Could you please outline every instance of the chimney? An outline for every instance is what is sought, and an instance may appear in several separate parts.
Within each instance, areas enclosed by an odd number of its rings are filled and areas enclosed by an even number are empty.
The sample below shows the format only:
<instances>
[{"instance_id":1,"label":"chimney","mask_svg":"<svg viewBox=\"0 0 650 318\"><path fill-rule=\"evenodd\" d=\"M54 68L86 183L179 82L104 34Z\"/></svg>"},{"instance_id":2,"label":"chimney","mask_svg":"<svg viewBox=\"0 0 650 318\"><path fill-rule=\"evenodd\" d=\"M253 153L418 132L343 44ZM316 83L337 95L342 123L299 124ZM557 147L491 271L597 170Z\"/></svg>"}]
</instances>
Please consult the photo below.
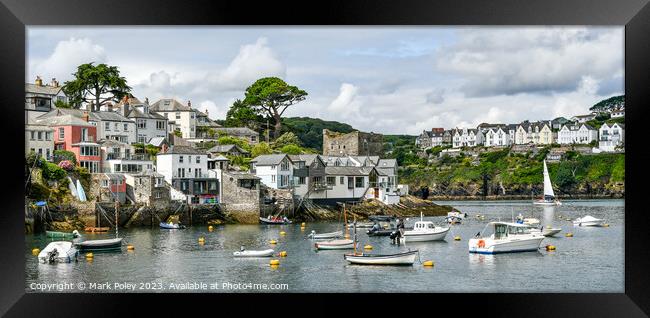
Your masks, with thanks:
<instances>
[{"instance_id":1,"label":"chimney","mask_svg":"<svg viewBox=\"0 0 650 318\"><path fill-rule=\"evenodd\" d=\"M35 85L39 86L43 86L42 80L40 76L37 76L35 81Z\"/></svg>"},{"instance_id":2,"label":"chimney","mask_svg":"<svg viewBox=\"0 0 650 318\"><path fill-rule=\"evenodd\" d=\"M107 102L107 110L111 112L114 111L113 104L111 102Z\"/></svg>"},{"instance_id":3,"label":"chimney","mask_svg":"<svg viewBox=\"0 0 650 318\"><path fill-rule=\"evenodd\" d=\"M83 120L87 122L89 122L89 115L88 111L84 111L83 116Z\"/></svg>"},{"instance_id":4,"label":"chimney","mask_svg":"<svg viewBox=\"0 0 650 318\"><path fill-rule=\"evenodd\" d=\"M149 102L148 97L145 97L145 99L143 107L143 113L145 114L149 114Z\"/></svg>"},{"instance_id":5,"label":"chimney","mask_svg":"<svg viewBox=\"0 0 650 318\"><path fill-rule=\"evenodd\" d=\"M188 99L187 106L191 108L191 101L189 100Z\"/></svg>"},{"instance_id":6,"label":"chimney","mask_svg":"<svg viewBox=\"0 0 650 318\"><path fill-rule=\"evenodd\" d=\"M122 99L122 113L121 113L125 118L128 115L130 108L128 97L126 94Z\"/></svg>"},{"instance_id":7,"label":"chimney","mask_svg":"<svg viewBox=\"0 0 650 318\"><path fill-rule=\"evenodd\" d=\"M57 78L52 78L51 82L51 86L55 87L59 87L59 82L55 79Z\"/></svg>"},{"instance_id":8,"label":"chimney","mask_svg":"<svg viewBox=\"0 0 650 318\"><path fill-rule=\"evenodd\" d=\"M206 107L205 112L206 115L209 119L209 115L208 110Z\"/></svg>"}]
</instances>

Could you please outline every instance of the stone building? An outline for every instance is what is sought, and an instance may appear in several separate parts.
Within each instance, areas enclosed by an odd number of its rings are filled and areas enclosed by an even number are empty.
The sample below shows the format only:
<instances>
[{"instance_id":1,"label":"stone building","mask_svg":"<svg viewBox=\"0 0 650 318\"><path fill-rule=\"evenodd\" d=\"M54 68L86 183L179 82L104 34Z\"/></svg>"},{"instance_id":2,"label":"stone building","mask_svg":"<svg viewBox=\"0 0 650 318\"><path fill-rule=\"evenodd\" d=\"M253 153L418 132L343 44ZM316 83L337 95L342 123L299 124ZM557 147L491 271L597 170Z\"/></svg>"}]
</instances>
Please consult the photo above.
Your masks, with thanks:
<instances>
[{"instance_id":1,"label":"stone building","mask_svg":"<svg viewBox=\"0 0 650 318\"><path fill-rule=\"evenodd\" d=\"M92 196L96 198L98 202L116 202L125 203L127 198L126 193L126 186L125 177L123 174L109 173L93 173L92 175L90 191Z\"/></svg>"},{"instance_id":2,"label":"stone building","mask_svg":"<svg viewBox=\"0 0 650 318\"><path fill-rule=\"evenodd\" d=\"M152 170L147 170L139 173L126 176L127 189L127 193L134 199L137 204L142 204L160 209L165 209L169 204L171 200L170 187L164 180L164 175L157 173Z\"/></svg>"},{"instance_id":3,"label":"stone building","mask_svg":"<svg viewBox=\"0 0 650 318\"><path fill-rule=\"evenodd\" d=\"M361 155L366 156L379 156L383 155L383 135L379 134L356 131L346 134L330 131L324 128L323 133L323 155L328 156L346 156L348 155L357 156Z\"/></svg>"},{"instance_id":4,"label":"stone building","mask_svg":"<svg viewBox=\"0 0 650 318\"><path fill-rule=\"evenodd\" d=\"M228 170L219 170L219 177L222 189L221 202L221 208L228 214L242 223L253 223L255 224L259 222L260 208L260 179L254 175L247 172Z\"/></svg>"}]
</instances>

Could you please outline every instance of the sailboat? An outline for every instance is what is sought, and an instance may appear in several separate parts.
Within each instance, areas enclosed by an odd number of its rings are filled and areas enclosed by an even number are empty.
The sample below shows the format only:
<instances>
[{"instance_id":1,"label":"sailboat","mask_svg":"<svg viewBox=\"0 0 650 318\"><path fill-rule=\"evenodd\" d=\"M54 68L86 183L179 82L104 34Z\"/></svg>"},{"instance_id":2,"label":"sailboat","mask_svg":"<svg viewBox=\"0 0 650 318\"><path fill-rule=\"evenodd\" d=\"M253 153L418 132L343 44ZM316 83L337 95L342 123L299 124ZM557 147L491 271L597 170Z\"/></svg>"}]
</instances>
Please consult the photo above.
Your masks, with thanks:
<instances>
[{"instance_id":1,"label":"sailboat","mask_svg":"<svg viewBox=\"0 0 650 318\"><path fill-rule=\"evenodd\" d=\"M349 231L347 227L345 227L345 239L337 239L325 241L318 242L314 244L314 247L319 250L324 250L345 249L353 249L356 247L354 241L349 239ZM344 217L344 224L347 224L346 211L345 204L343 205Z\"/></svg>"},{"instance_id":2,"label":"sailboat","mask_svg":"<svg viewBox=\"0 0 650 318\"><path fill-rule=\"evenodd\" d=\"M78 192L78 196L77 196L79 200L83 202L86 201L86 196L83 188L81 184L79 179L77 179L76 186L76 188Z\"/></svg>"},{"instance_id":3,"label":"sailboat","mask_svg":"<svg viewBox=\"0 0 650 318\"><path fill-rule=\"evenodd\" d=\"M561 202L555 198L547 167L545 159L543 162L544 192L544 195L542 199L536 200L532 204L539 205L561 205Z\"/></svg>"},{"instance_id":4,"label":"sailboat","mask_svg":"<svg viewBox=\"0 0 650 318\"><path fill-rule=\"evenodd\" d=\"M404 252L393 254L367 254L362 252L358 253L356 247L358 241L357 236L356 226L354 226L354 252L351 254L344 254L344 259L351 264L368 265L413 265L415 258L418 254L418 250ZM353 223L356 224L356 217Z\"/></svg>"}]
</instances>

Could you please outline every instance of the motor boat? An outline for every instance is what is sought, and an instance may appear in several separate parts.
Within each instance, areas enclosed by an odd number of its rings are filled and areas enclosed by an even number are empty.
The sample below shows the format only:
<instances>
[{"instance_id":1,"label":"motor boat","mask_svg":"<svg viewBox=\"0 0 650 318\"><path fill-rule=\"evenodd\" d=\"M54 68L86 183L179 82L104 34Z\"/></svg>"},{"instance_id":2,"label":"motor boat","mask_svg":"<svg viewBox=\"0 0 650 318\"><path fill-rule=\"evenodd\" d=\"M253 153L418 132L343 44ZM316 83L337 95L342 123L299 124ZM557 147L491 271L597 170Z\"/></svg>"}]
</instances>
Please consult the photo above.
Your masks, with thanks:
<instances>
[{"instance_id":1,"label":"motor boat","mask_svg":"<svg viewBox=\"0 0 650 318\"><path fill-rule=\"evenodd\" d=\"M369 236L389 236L396 230L394 229L386 229L376 228L374 227L365 232Z\"/></svg>"},{"instance_id":2,"label":"motor boat","mask_svg":"<svg viewBox=\"0 0 650 318\"><path fill-rule=\"evenodd\" d=\"M367 254L363 253L357 254L344 254L344 259L352 264L369 265L413 265L417 254L418 250L401 253L391 254Z\"/></svg>"},{"instance_id":3,"label":"motor boat","mask_svg":"<svg viewBox=\"0 0 650 318\"><path fill-rule=\"evenodd\" d=\"M469 215L466 213L462 213L458 211L447 212L447 217L452 217L460 219L463 219L467 217Z\"/></svg>"},{"instance_id":4,"label":"motor boat","mask_svg":"<svg viewBox=\"0 0 650 318\"><path fill-rule=\"evenodd\" d=\"M581 218L577 218L577 219L573 221L573 225L576 226L588 226L599 227L603 226L604 222L602 219L599 219L588 215Z\"/></svg>"},{"instance_id":5,"label":"motor boat","mask_svg":"<svg viewBox=\"0 0 650 318\"><path fill-rule=\"evenodd\" d=\"M353 249L354 247L354 241L349 239L340 239L338 240L332 240L328 241L318 242L314 244L315 248L319 250L325 250L348 249Z\"/></svg>"},{"instance_id":6,"label":"motor boat","mask_svg":"<svg viewBox=\"0 0 650 318\"><path fill-rule=\"evenodd\" d=\"M531 233L535 232L539 232L540 233L546 237L552 237L556 234L560 232L561 232L562 229L560 228L553 228L549 226L550 227L542 227L541 229L534 227L530 227L530 229Z\"/></svg>"},{"instance_id":7,"label":"motor boat","mask_svg":"<svg viewBox=\"0 0 650 318\"><path fill-rule=\"evenodd\" d=\"M184 225L178 224L174 224L170 222L171 223L159 222L161 223L159 225L161 229L184 229L185 227Z\"/></svg>"},{"instance_id":8,"label":"motor boat","mask_svg":"<svg viewBox=\"0 0 650 318\"><path fill-rule=\"evenodd\" d=\"M448 216L444 219L450 224L461 224L461 223L464 218L462 218L454 216Z\"/></svg>"},{"instance_id":9,"label":"motor boat","mask_svg":"<svg viewBox=\"0 0 650 318\"><path fill-rule=\"evenodd\" d=\"M396 218L396 216L384 215L372 215L367 218L371 221L380 222L391 222L395 220Z\"/></svg>"},{"instance_id":10,"label":"motor boat","mask_svg":"<svg viewBox=\"0 0 650 318\"><path fill-rule=\"evenodd\" d=\"M528 225L516 223L502 222L489 222L486 226L476 237L469 240L468 245L470 253L490 254L503 253L533 251L537 251L545 237L540 231L532 231Z\"/></svg>"},{"instance_id":11,"label":"motor boat","mask_svg":"<svg viewBox=\"0 0 650 318\"><path fill-rule=\"evenodd\" d=\"M308 236L308 238L313 239L332 239L341 237L343 235L342 231L338 231L326 233L322 233L318 234L314 231L312 229L312 231Z\"/></svg>"},{"instance_id":12,"label":"motor boat","mask_svg":"<svg viewBox=\"0 0 650 318\"><path fill-rule=\"evenodd\" d=\"M79 253L71 241L56 241L48 244L38 255L39 262L44 263L68 263L75 259Z\"/></svg>"},{"instance_id":13,"label":"motor boat","mask_svg":"<svg viewBox=\"0 0 650 318\"><path fill-rule=\"evenodd\" d=\"M410 242L435 241L440 240L444 240L446 236L450 229L449 227L444 227L436 226L433 222L429 221L424 221L421 213L421 220L416 222L412 230L404 231L402 238L405 243Z\"/></svg>"},{"instance_id":14,"label":"motor boat","mask_svg":"<svg viewBox=\"0 0 650 318\"><path fill-rule=\"evenodd\" d=\"M240 251L233 252L233 256L238 257L269 257L273 255L274 251L273 249L259 250L246 250L242 248Z\"/></svg>"},{"instance_id":15,"label":"motor boat","mask_svg":"<svg viewBox=\"0 0 650 318\"><path fill-rule=\"evenodd\" d=\"M358 222L356 225L357 228L369 228L373 227L375 223L373 222ZM354 224L350 223L348 223L347 227L349 228L353 228L354 226Z\"/></svg>"},{"instance_id":16,"label":"motor boat","mask_svg":"<svg viewBox=\"0 0 650 318\"><path fill-rule=\"evenodd\" d=\"M281 218L277 217L278 218L273 217L269 218L259 217L260 222L263 224L270 224L277 225L290 224L292 223L288 218L284 217Z\"/></svg>"},{"instance_id":17,"label":"motor boat","mask_svg":"<svg viewBox=\"0 0 650 318\"><path fill-rule=\"evenodd\" d=\"M561 205L561 202L555 198L546 163L545 159L543 162L543 167L544 189L544 195L541 199L533 201L533 204L538 205L550 206L557 205Z\"/></svg>"},{"instance_id":18,"label":"motor boat","mask_svg":"<svg viewBox=\"0 0 650 318\"><path fill-rule=\"evenodd\" d=\"M111 239L86 240L73 243L75 246L82 251L91 250L95 250L116 249L121 248L123 238L115 238Z\"/></svg>"}]
</instances>

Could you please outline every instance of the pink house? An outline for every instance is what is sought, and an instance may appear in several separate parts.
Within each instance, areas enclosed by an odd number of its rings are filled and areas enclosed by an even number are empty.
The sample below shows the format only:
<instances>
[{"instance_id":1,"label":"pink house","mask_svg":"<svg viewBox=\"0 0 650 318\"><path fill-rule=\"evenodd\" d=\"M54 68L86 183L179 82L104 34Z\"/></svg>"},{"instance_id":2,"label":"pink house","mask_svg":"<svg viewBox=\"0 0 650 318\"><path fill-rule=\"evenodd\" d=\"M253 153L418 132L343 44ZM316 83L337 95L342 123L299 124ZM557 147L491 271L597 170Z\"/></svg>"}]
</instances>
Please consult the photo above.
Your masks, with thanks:
<instances>
[{"instance_id":1,"label":"pink house","mask_svg":"<svg viewBox=\"0 0 650 318\"><path fill-rule=\"evenodd\" d=\"M80 119L71 115L63 115L50 117L38 120L39 123L44 123L54 129L54 150L65 150L73 152L75 155L79 166L87 168L89 172L94 173L100 172L101 164L101 157L99 144L96 143L97 139L97 128L92 124L87 121L88 115L83 116L86 120Z\"/></svg>"}]
</instances>

